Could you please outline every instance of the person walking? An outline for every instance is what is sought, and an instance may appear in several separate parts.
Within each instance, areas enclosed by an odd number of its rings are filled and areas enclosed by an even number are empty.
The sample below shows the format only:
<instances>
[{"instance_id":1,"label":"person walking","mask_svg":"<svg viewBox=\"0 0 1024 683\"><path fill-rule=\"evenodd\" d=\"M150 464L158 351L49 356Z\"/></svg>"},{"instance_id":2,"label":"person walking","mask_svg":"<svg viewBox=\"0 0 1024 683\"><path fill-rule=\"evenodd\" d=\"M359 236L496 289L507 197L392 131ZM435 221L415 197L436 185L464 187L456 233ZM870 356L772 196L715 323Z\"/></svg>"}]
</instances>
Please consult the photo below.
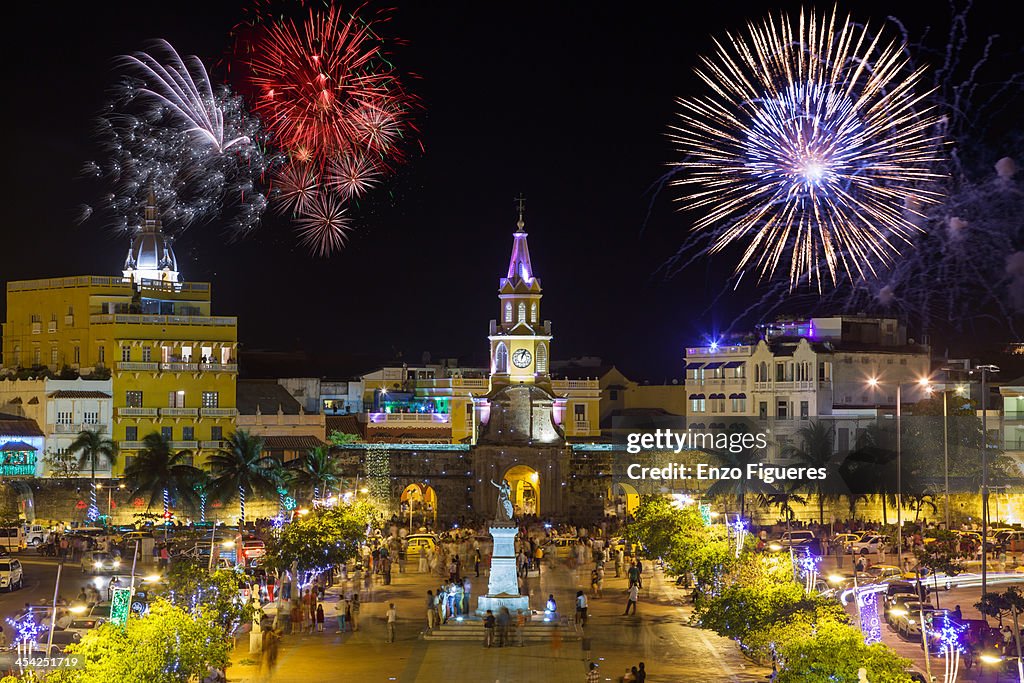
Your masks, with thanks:
<instances>
[{"instance_id":1,"label":"person walking","mask_svg":"<svg viewBox=\"0 0 1024 683\"><path fill-rule=\"evenodd\" d=\"M504 647L507 645L511 618L510 612L507 607L502 606L497 617L497 631L498 647Z\"/></svg>"},{"instance_id":2,"label":"person walking","mask_svg":"<svg viewBox=\"0 0 1024 683\"><path fill-rule=\"evenodd\" d=\"M350 614L351 613L352 630L355 632L359 630L359 623L360 601L358 593L354 593L352 597Z\"/></svg>"},{"instance_id":3,"label":"person walking","mask_svg":"<svg viewBox=\"0 0 1024 683\"><path fill-rule=\"evenodd\" d=\"M433 592L434 591L428 590L426 594L426 613L427 627L428 631L432 631L435 626L436 613L435 600Z\"/></svg>"},{"instance_id":4,"label":"person walking","mask_svg":"<svg viewBox=\"0 0 1024 683\"><path fill-rule=\"evenodd\" d=\"M386 642L393 643L395 639L395 631L397 619L397 611L394 603L389 603L389 608L386 613L387 625L387 638Z\"/></svg>"},{"instance_id":5,"label":"person walking","mask_svg":"<svg viewBox=\"0 0 1024 683\"><path fill-rule=\"evenodd\" d=\"M319 601L318 600L316 610L316 625L317 631L322 633L324 630L325 615L323 602Z\"/></svg>"},{"instance_id":6,"label":"person walking","mask_svg":"<svg viewBox=\"0 0 1024 683\"><path fill-rule=\"evenodd\" d=\"M480 576L480 569L482 558L481 553L478 547L474 551L474 565L475 575L478 579Z\"/></svg>"},{"instance_id":7,"label":"person walking","mask_svg":"<svg viewBox=\"0 0 1024 683\"><path fill-rule=\"evenodd\" d=\"M487 610L485 616L483 624L484 625L485 637L484 646L488 648L492 647L494 639L495 618L491 610Z\"/></svg>"},{"instance_id":8,"label":"person walking","mask_svg":"<svg viewBox=\"0 0 1024 683\"><path fill-rule=\"evenodd\" d=\"M346 631L346 623L348 607L348 599L343 596L339 596L334 608L335 612L335 617L337 621L337 627L338 629L336 633L341 634Z\"/></svg>"},{"instance_id":9,"label":"person walking","mask_svg":"<svg viewBox=\"0 0 1024 683\"><path fill-rule=\"evenodd\" d=\"M620 578L621 574L621 570L623 565L624 555L624 550L622 546L619 546L615 551L615 577Z\"/></svg>"},{"instance_id":10,"label":"person walking","mask_svg":"<svg viewBox=\"0 0 1024 683\"><path fill-rule=\"evenodd\" d=\"M643 587L643 565L641 560L638 556L636 561L637 575L637 586L642 589Z\"/></svg>"},{"instance_id":11,"label":"person walking","mask_svg":"<svg viewBox=\"0 0 1024 683\"><path fill-rule=\"evenodd\" d=\"M632 584L628 590L628 599L625 611L624 611L623 615L628 615L631 608L634 616L636 613L636 606L638 598L639 588L637 584Z\"/></svg>"},{"instance_id":12,"label":"person walking","mask_svg":"<svg viewBox=\"0 0 1024 683\"><path fill-rule=\"evenodd\" d=\"M586 683L599 683L598 665L594 662L590 662L589 666L589 670L586 677Z\"/></svg>"},{"instance_id":13,"label":"person walking","mask_svg":"<svg viewBox=\"0 0 1024 683\"><path fill-rule=\"evenodd\" d=\"M635 562L633 562L628 570L627 575L629 586L639 585L640 575L639 570Z\"/></svg>"},{"instance_id":14,"label":"person walking","mask_svg":"<svg viewBox=\"0 0 1024 683\"><path fill-rule=\"evenodd\" d=\"M586 626L587 611L588 603L587 598L583 591L581 590L576 593L576 618L575 623L582 627Z\"/></svg>"}]
</instances>

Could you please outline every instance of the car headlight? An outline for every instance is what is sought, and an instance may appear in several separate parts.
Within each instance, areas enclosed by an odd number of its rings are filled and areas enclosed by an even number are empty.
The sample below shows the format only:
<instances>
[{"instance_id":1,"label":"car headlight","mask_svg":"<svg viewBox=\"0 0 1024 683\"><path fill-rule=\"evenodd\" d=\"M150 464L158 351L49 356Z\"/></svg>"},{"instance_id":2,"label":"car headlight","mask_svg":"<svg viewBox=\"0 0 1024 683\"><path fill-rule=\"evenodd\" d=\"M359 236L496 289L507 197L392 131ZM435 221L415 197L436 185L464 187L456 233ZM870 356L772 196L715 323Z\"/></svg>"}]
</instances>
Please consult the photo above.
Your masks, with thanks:
<instances>
[{"instance_id":1,"label":"car headlight","mask_svg":"<svg viewBox=\"0 0 1024 683\"><path fill-rule=\"evenodd\" d=\"M94 567L96 569L101 569L104 567L103 566L102 562L95 562Z\"/></svg>"},{"instance_id":2,"label":"car headlight","mask_svg":"<svg viewBox=\"0 0 1024 683\"><path fill-rule=\"evenodd\" d=\"M112 564L114 568L118 568L120 565L120 561L116 559L114 560L113 560Z\"/></svg>"}]
</instances>

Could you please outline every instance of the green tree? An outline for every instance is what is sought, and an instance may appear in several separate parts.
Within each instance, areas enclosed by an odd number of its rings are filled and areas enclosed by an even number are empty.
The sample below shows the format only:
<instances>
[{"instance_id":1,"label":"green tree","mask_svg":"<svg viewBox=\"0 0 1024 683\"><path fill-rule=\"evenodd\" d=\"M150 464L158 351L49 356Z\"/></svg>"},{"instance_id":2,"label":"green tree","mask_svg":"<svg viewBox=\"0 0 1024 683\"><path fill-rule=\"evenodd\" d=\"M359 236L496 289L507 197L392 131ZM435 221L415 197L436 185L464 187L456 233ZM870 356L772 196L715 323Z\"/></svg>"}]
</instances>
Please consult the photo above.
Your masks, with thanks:
<instances>
[{"instance_id":1,"label":"green tree","mask_svg":"<svg viewBox=\"0 0 1024 683\"><path fill-rule=\"evenodd\" d=\"M173 451L169 441L159 432L152 432L143 439L143 448L135 459L125 470L125 475L133 497L144 493L149 493L148 510L154 505L158 498L162 498L165 519L169 510L169 505L172 500L194 507L198 499L194 484L202 480L203 472L189 464L192 454L190 450Z\"/></svg>"},{"instance_id":2,"label":"green tree","mask_svg":"<svg viewBox=\"0 0 1024 683\"><path fill-rule=\"evenodd\" d=\"M338 462L331 456L329 448L324 446L320 446L306 451L298 464L297 469L291 471L291 480L299 487L309 488L312 500L318 498L321 488L325 491L340 483L342 479Z\"/></svg>"},{"instance_id":3,"label":"green tree","mask_svg":"<svg viewBox=\"0 0 1024 683\"><path fill-rule=\"evenodd\" d=\"M906 670L912 663L881 643L866 645L859 630L849 625L835 621L825 621L812 630L801 630L779 648L781 667L776 683L857 683L859 667L867 670L867 680L888 683L911 683L912 679Z\"/></svg>"},{"instance_id":4,"label":"green tree","mask_svg":"<svg viewBox=\"0 0 1024 683\"><path fill-rule=\"evenodd\" d=\"M717 459L722 466L729 468L738 468L744 475L734 479L717 479L705 492L706 497L713 498L725 495L734 496L739 504L741 517L746 517L746 502L748 494L756 496L760 504L767 505L770 496L777 494L778 490L757 477L747 478L748 465L759 463L764 459L762 454L754 448L744 448L736 453L730 450L705 450L707 454Z\"/></svg>"},{"instance_id":5,"label":"green tree","mask_svg":"<svg viewBox=\"0 0 1024 683\"><path fill-rule=\"evenodd\" d=\"M834 443L834 428L822 420L813 420L797 431L796 435L800 443L800 446L788 445L783 449L783 453L802 465L812 468L820 468L826 471L826 477L802 482L801 487L814 494L818 502L819 521L822 525L826 524L824 517L824 508L826 503L838 500L847 490L845 483L839 474L839 461L835 458Z\"/></svg>"},{"instance_id":6,"label":"green tree","mask_svg":"<svg viewBox=\"0 0 1024 683\"><path fill-rule=\"evenodd\" d=\"M249 606L239 602L240 574L234 570L222 569L210 573L206 561L188 558L176 560L153 592L154 596L165 600L171 604L186 610L198 619L204 609L229 636L241 622L253 618Z\"/></svg>"},{"instance_id":7,"label":"green tree","mask_svg":"<svg viewBox=\"0 0 1024 683\"><path fill-rule=\"evenodd\" d=\"M68 447L68 453L79 454L79 469L89 466L91 474L90 506L88 512L88 519L95 520L99 515L97 500L96 477L96 469L105 462L112 467L117 458L118 448L114 441L104 435L99 428L94 430L86 429L82 430Z\"/></svg>"},{"instance_id":8,"label":"green tree","mask_svg":"<svg viewBox=\"0 0 1024 683\"><path fill-rule=\"evenodd\" d=\"M43 460L47 472L47 476L55 478L78 478L80 471L79 459L71 452L55 452L48 450L44 453Z\"/></svg>"},{"instance_id":9,"label":"green tree","mask_svg":"<svg viewBox=\"0 0 1024 683\"><path fill-rule=\"evenodd\" d=\"M358 434L345 433L338 430L333 430L328 438L331 443L336 446L340 446L357 442L361 439Z\"/></svg>"},{"instance_id":10,"label":"green tree","mask_svg":"<svg viewBox=\"0 0 1024 683\"><path fill-rule=\"evenodd\" d=\"M223 668L229 663L230 644L212 609L203 606L191 612L159 598L150 604L149 612L143 617L130 617L123 627L108 623L88 632L80 642L69 647L69 651L85 657L85 669L61 669L47 677L48 683L89 683L95 681L117 681L121 683L182 683L201 679L207 675L208 667Z\"/></svg>"},{"instance_id":11,"label":"green tree","mask_svg":"<svg viewBox=\"0 0 1024 683\"><path fill-rule=\"evenodd\" d=\"M278 536L268 542L266 558L267 565L283 570L295 564L300 571L314 574L328 567L344 563L356 556L365 538L368 526L378 526L383 520L379 510L369 503L360 502L355 504L318 509L296 519L284 527Z\"/></svg>"},{"instance_id":12,"label":"green tree","mask_svg":"<svg viewBox=\"0 0 1024 683\"><path fill-rule=\"evenodd\" d=\"M245 497L257 494L269 497L277 495L277 489L282 480L281 467L277 459L263 454L263 440L243 430L237 430L229 437L227 448L220 449L210 457L209 462L212 475L209 486L210 494L225 504L238 497L240 513L239 527L245 524Z\"/></svg>"}]
</instances>

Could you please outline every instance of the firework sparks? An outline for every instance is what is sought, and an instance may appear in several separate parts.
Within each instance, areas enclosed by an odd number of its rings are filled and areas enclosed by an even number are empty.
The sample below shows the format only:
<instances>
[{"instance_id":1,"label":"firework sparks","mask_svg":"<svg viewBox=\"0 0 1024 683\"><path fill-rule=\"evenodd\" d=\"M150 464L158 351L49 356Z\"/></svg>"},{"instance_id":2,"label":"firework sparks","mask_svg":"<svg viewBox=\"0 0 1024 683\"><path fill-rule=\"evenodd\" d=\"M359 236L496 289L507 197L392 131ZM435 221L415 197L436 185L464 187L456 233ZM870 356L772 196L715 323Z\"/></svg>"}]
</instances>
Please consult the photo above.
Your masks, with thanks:
<instances>
[{"instance_id":1,"label":"firework sparks","mask_svg":"<svg viewBox=\"0 0 1024 683\"><path fill-rule=\"evenodd\" d=\"M345 206L331 193L320 193L311 201L305 214L295 220L296 231L302 244L309 248L311 252L321 257L326 257L338 250L346 243L351 227Z\"/></svg>"},{"instance_id":2,"label":"firework sparks","mask_svg":"<svg viewBox=\"0 0 1024 683\"><path fill-rule=\"evenodd\" d=\"M884 45L866 29L832 15L824 21L802 12L795 27L789 18L749 25L747 37L731 37L697 72L710 91L703 97L680 100L680 119L671 136L685 159L677 166L683 177L672 182L683 189L682 205L702 214L694 223L695 230L710 235L712 254L736 243L746 244L735 272L757 271L759 279L771 278L781 264L787 264L790 288L805 280L821 289L826 276L833 286L842 275L855 279L874 274L879 264L888 265L918 229L912 207L936 202L941 195L933 188L939 141L932 131L937 121L915 92L923 71L910 71L900 42Z\"/></svg>"},{"instance_id":3,"label":"firework sparks","mask_svg":"<svg viewBox=\"0 0 1024 683\"><path fill-rule=\"evenodd\" d=\"M290 151L305 150L323 165L330 159L359 148L386 149L407 123L404 119L414 101L402 87L397 73L385 57L383 44L375 29L376 19L367 20L355 15L346 18L339 8L332 5L322 11L312 10L301 25L287 18L266 25L258 41L247 54L251 85L257 93L256 111L261 114L280 145Z\"/></svg>"},{"instance_id":4,"label":"firework sparks","mask_svg":"<svg viewBox=\"0 0 1024 683\"><path fill-rule=\"evenodd\" d=\"M275 197L278 209L281 213L291 212L297 214L305 213L310 202L316 197L319 186L318 177L314 169L309 163L297 160L284 165L275 175L276 187Z\"/></svg>"},{"instance_id":5,"label":"firework sparks","mask_svg":"<svg viewBox=\"0 0 1024 683\"><path fill-rule=\"evenodd\" d=\"M377 184L380 173L374 164L365 156L348 154L331 163L326 176L326 186L335 189L347 200L359 198Z\"/></svg>"}]
</instances>

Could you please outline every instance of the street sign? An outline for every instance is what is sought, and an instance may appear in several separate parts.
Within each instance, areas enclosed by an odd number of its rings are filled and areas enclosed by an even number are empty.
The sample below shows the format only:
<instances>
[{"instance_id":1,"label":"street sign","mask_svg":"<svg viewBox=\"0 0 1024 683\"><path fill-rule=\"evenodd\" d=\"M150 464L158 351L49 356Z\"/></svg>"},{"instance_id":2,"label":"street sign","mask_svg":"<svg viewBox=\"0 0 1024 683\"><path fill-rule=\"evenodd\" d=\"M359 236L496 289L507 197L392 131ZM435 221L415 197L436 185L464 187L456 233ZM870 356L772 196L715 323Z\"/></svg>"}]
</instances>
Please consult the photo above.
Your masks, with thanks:
<instances>
[{"instance_id":1,"label":"street sign","mask_svg":"<svg viewBox=\"0 0 1024 683\"><path fill-rule=\"evenodd\" d=\"M110 616L111 622L120 625L124 625L128 617L131 605L131 598L132 592L131 588L116 587L112 589Z\"/></svg>"}]
</instances>

